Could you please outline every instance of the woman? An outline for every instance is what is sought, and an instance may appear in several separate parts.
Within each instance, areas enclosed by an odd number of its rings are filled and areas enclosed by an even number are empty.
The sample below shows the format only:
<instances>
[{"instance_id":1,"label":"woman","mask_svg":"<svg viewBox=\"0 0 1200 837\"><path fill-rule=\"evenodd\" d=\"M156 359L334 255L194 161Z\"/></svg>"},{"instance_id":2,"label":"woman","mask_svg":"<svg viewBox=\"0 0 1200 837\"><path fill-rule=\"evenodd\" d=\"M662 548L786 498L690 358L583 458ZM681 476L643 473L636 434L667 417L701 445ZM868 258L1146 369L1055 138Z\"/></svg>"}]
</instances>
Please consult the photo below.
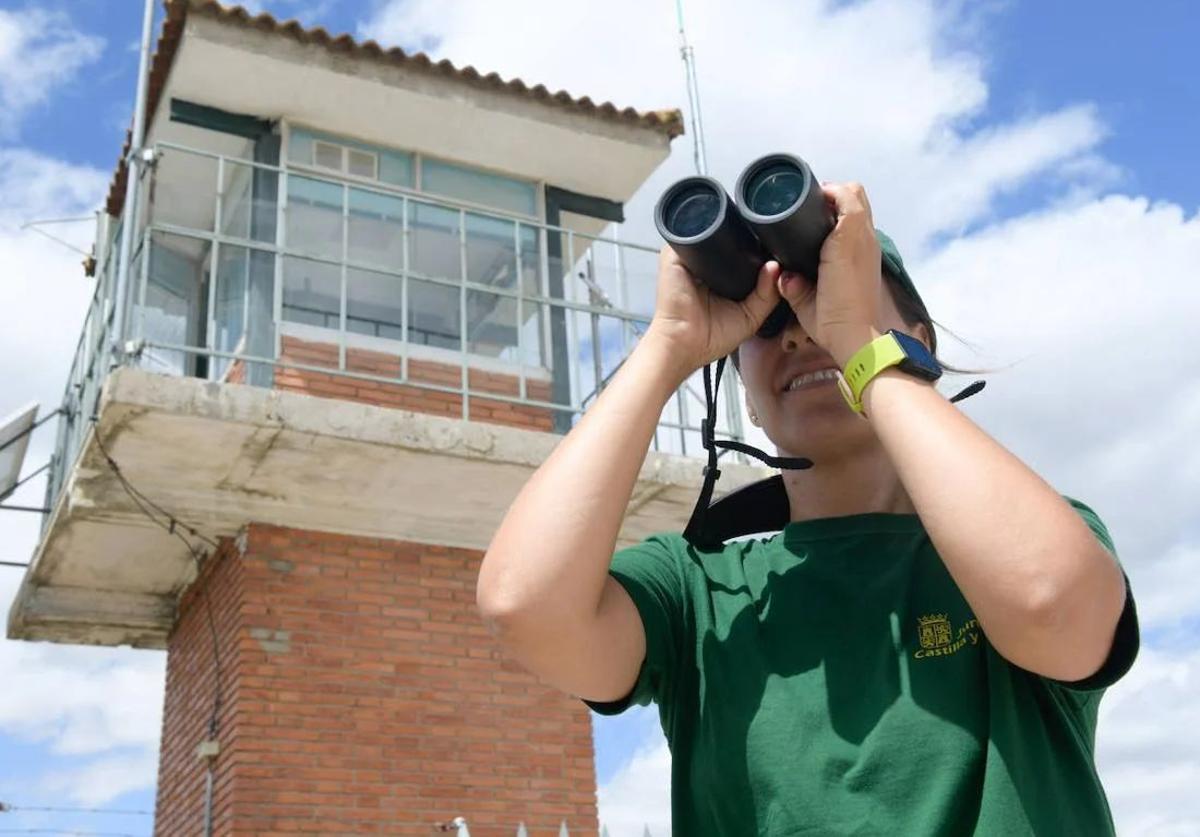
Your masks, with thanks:
<instances>
[{"instance_id":1,"label":"woman","mask_svg":"<svg viewBox=\"0 0 1200 837\"><path fill-rule=\"evenodd\" d=\"M886 280L866 193L854 184L823 187L839 218L822 251L818 283L765 264L753 294L740 304L717 298L697 284L669 249L662 254L654 322L611 385L522 490L497 532L481 567L477 603L509 652L536 674L605 713L655 701L673 754L672 821L676 834L1102 835L1114 830L1092 758L1099 695L1133 663L1138 637L1132 601L1103 523L1084 505L1066 500L968 419L928 382L892 367L871 376L861 393L861 415L851 410L826 370L844 370L856 353L892 328L934 347L934 332L896 253ZM792 520L776 537L700 550L676 535L657 536L612 556L621 520L662 408L677 386L700 366L736 350L750 414L783 455L810 457L817 467L783 474ZM796 319L770 340L754 334L783 295Z\"/></svg>"}]
</instances>

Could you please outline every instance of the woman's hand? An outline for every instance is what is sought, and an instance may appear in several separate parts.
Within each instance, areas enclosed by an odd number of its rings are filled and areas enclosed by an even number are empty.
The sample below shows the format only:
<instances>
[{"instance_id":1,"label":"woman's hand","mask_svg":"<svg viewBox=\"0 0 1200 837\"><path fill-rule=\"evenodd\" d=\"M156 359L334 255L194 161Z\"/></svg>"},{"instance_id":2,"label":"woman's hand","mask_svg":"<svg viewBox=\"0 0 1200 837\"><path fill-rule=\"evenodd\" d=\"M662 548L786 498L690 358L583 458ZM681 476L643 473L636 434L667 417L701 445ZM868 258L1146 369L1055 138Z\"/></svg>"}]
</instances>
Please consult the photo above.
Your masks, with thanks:
<instances>
[{"instance_id":1,"label":"woman's hand","mask_svg":"<svg viewBox=\"0 0 1200 837\"><path fill-rule=\"evenodd\" d=\"M716 295L692 276L671 247L665 246L660 253L655 312L646 337L663 341L678 360L683 378L699 368L729 354L758 329L780 300L777 284L781 269L776 261L767 261L760 270L755 289L740 303Z\"/></svg>"},{"instance_id":2,"label":"woman's hand","mask_svg":"<svg viewBox=\"0 0 1200 837\"><path fill-rule=\"evenodd\" d=\"M844 367L853 354L881 333L879 329L882 284L880 247L876 238L871 210L864 188L859 184L823 184L823 191L837 215L836 225L823 244L819 268L819 283L795 273L786 272L779 278L779 292L790 304L806 334L821 347L831 354L840 367Z\"/></svg>"}]
</instances>

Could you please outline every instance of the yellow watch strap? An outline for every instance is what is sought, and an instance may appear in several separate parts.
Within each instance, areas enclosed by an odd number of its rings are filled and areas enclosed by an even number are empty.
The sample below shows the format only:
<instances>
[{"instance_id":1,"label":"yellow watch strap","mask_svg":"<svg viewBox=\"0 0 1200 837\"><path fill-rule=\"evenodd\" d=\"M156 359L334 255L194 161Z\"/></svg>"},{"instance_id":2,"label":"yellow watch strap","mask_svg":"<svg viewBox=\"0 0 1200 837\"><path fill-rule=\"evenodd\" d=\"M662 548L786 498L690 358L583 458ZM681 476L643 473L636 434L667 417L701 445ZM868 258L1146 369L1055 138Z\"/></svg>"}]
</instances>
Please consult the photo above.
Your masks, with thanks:
<instances>
[{"instance_id":1,"label":"yellow watch strap","mask_svg":"<svg viewBox=\"0 0 1200 837\"><path fill-rule=\"evenodd\" d=\"M881 372L902 362L906 356L898 341L891 333L886 333L873 340L855 353L847 363L839 382L842 393L848 404L855 413L862 413L861 395L868 383Z\"/></svg>"}]
</instances>

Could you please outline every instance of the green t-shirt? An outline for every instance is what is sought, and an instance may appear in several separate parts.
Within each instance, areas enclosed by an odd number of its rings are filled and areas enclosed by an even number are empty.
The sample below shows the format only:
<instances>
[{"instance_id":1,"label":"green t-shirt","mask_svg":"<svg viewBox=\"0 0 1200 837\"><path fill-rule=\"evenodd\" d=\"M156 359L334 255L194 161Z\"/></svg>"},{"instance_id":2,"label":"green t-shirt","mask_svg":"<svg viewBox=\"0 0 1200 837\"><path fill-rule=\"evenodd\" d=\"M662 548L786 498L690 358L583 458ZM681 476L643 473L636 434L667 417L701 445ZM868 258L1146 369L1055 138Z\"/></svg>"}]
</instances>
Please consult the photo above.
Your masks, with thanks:
<instances>
[{"instance_id":1,"label":"green t-shirt","mask_svg":"<svg viewBox=\"0 0 1200 837\"><path fill-rule=\"evenodd\" d=\"M991 647L916 515L867 514L792 523L772 539L729 543L718 551L695 550L678 535L656 536L616 554L610 571L632 596L646 632L646 658L632 694L615 704L589 704L606 715L655 701L672 755L673 832L690 837L706 835L1039 835L1096 837L1114 833L1111 816L1092 758L1101 693L1127 671L1138 651L1138 631L1132 597L1128 598L1111 654L1101 671L1083 683L1065 684L1030 673L1006 661ZM1090 508L1071 501L1110 552L1109 533Z\"/></svg>"}]
</instances>

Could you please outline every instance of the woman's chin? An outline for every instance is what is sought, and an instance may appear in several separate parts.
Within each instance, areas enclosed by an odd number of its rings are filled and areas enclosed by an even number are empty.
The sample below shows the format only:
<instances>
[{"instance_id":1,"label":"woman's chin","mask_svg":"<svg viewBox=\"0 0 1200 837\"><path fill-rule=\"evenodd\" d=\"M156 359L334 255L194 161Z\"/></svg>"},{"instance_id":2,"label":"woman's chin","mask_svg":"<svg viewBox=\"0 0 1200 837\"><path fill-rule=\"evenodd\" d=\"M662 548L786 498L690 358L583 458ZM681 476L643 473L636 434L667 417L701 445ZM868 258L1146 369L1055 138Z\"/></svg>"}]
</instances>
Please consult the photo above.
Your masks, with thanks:
<instances>
[{"instance_id":1,"label":"woman's chin","mask_svg":"<svg viewBox=\"0 0 1200 837\"><path fill-rule=\"evenodd\" d=\"M799 415L794 414L780 417L780 427L763 428L781 455L806 457L817 462L822 458L829 458L833 455L844 455L848 450L856 448L869 441L873 434L869 425L862 417L852 412L839 395L838 401L827 404L811 404Z\"/></svg>"}]
</instances>

